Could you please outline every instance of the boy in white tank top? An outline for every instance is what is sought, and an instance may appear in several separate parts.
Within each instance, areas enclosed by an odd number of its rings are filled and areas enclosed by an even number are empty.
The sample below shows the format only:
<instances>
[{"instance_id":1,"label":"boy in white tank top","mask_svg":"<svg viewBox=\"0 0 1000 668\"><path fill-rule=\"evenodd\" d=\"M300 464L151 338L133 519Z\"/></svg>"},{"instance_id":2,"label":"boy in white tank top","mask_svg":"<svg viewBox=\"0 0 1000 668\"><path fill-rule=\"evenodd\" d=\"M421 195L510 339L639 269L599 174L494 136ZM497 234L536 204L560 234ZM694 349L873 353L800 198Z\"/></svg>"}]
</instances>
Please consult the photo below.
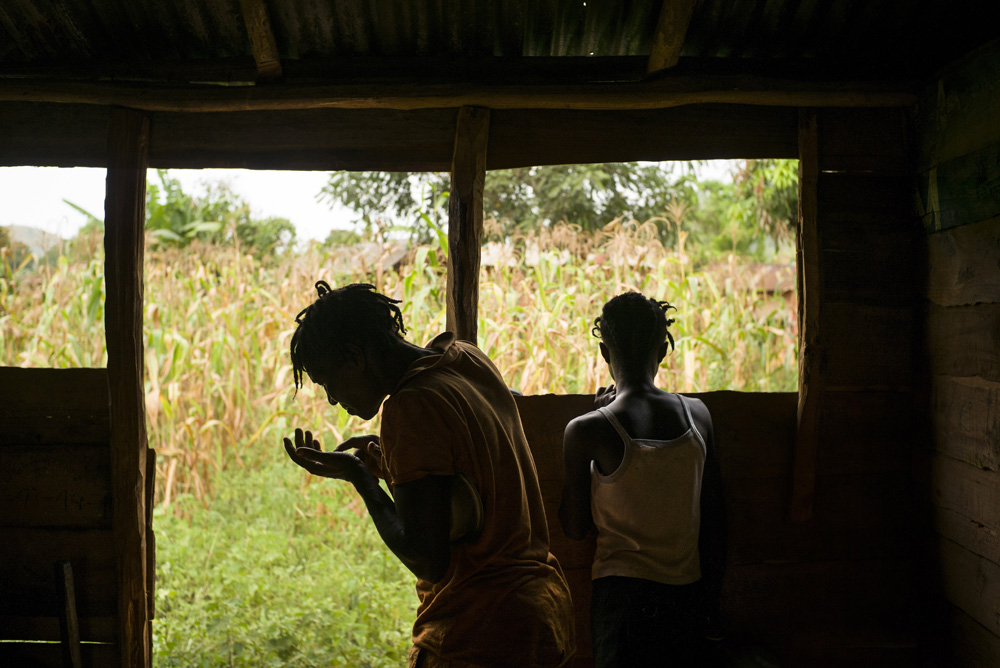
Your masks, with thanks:
<instances>
[{"instance_id":1,"label":"boy in white tank top","mask_svg":"<svg viewBox=\"0 0 1000 668\"><path fill-rule=\"evenodd\" d=\"M593 329L617 386L595 397L599 409L570 421L564 435L565 482L560 509L560 521L568 537L580 540L597 530L597 548L592 574L591 624L595 667L704 666L709 648L704 638L718 635L719 601L726 556L725 507L710 413L700 400L667 393L654 386L656 371L673 341L665 311L673 306L629 292L607 302Z\"/></svg>"}]
</instances>

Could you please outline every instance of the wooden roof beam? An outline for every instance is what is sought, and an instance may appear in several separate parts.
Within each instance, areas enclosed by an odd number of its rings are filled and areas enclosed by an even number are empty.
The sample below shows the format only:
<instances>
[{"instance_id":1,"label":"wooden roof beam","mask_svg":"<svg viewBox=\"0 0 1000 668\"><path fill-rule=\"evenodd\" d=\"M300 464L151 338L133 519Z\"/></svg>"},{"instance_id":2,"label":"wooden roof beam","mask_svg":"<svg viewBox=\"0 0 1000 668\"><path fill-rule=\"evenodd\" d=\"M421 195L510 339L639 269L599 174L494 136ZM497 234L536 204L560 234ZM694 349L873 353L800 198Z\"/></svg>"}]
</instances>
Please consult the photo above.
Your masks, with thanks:
<instances>
[{"instance_id":1,"label":"wooden roof beam","mask_svg":"<svg viewBox=\"0 0 1000 668\"><path fill-rule=\"evenodd\" d=\"M282 76L282 68L279 55L264 0L240 0L240 6L257 69L257 80L262 82L280 80Z\"/></svg>"},{"instance_id":2,"label":"wooden roof beam","mask_svg":"<svg viewBox=\"0 0 1000 668\"><path fill-rule=\"evenodd\" d=\"M647 66L647 73L651 74L677 65L695 5L698 0L663 0L660 13L654 34L652 47Z\"/></svg>"},{"instance_id":3,"label":"wooden roof beam","mask_svg":"<svg viewBox=\"0 0 1000 668\"><path fill-rule=\"evenodd\" d=\"M808 107L903 107L916 103L913 81L852 81L836 79L814 79L751 74L683 75L673 72L667 77L637 82L615 83L528 85L513 83L501 85L462 81L435 84L386 82L292 84L287 81L269 86L226 87L206 86L159 86L93 82L61 82L21 79L0 79L0 102L40 102L108 105L153 111L219 112L334 108L410 110L470 106L499 109L649 110L696 104L733 104Z\"/></svg>"}]
</instances>

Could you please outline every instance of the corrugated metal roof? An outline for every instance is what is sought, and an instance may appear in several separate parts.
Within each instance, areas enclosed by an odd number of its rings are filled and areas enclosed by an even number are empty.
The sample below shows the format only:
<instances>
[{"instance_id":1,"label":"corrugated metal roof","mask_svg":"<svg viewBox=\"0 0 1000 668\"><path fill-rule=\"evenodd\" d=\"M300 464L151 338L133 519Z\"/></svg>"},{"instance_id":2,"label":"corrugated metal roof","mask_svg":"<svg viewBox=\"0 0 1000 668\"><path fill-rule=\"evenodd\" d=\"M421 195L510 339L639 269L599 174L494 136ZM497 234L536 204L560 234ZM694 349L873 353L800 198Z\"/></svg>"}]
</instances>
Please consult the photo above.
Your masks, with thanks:
<instances>
[{"instance_id":1,"label":"corrugated metal roof","mask_svg":"<svg viewBox=\"0 0 1000 668\"><path fill-rule=\"evenodd\" d=\"M647 56L662 2L644 0L264 0L282 61L305 63L347 58L380 58L453 60L497 57L512 61L535 57L595 56L600 57ZM696 5L681 55L686 57L775 59L862 67L888 64L928 68L997 36L994 2L956 2L941 0L700 0ZM239 0L4 0L0 5L0 72L110 63L212 62L253 57Z\"/></svg>"}]
</instances>

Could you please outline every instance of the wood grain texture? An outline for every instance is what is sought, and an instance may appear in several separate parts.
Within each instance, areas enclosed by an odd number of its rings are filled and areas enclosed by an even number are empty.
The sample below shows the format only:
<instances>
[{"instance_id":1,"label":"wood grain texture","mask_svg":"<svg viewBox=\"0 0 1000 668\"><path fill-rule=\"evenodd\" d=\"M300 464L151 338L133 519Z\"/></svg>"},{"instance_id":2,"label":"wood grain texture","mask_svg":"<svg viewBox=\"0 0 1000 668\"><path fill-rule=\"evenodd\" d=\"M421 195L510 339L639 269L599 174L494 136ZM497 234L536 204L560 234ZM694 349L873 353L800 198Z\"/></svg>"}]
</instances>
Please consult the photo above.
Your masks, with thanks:
<instances>
[{"instance_id":1,"label":"wood grain texture","mask_svg":"<svg viewBox=\"0 0 1000 668\"><path fill-rule=\"evenodd\" d=\"M153 112L149 164L155 168L228 168L336 170L448 171L452 161L456 108L405 111L380 109L328 109L218 113ZM535 165L650 160L677 160L723 158L796 158L796 109L739 105L694 105L657 110L587 111L575 110L511 109L491 112L488 170ZM0 165L106 166L107 106L10 103L0 105L0 128L13 128L0 144Z\"/></svg>"},{"instance_id":2,"label":"wood grain texture","mask_svg":"<svg viewBox=\"0 0 1000 668\"><path fill-rule=\"evenodd\" d=\"M936 508L954 512L975 523L989 533L1000 536L1000 473L993 471L986 471L943 455L935 455L931 461L931 485L933 502ZM1000 552L985 553L976 552L1000 565ZM955 536L947 536L968 548L972 549L972 544L959 541ZM985 547L989 542L981 542Z\"/></svg>"},{"instance_id":3,"label":"wood grain texture","mask_svg":"<svg viewBox=\"0 0 1000 668\"><path fill-rule=\"evenodd\" d=\"M938 541L937 554L940 561L943 590L947 599L957 606L995 635L1000 635L1000 567L997 563L976 554L948 538L941 537Z\"/></svg>"},{"instance_id":4,"label":"wood grain texture","mask_svg":"<svg viewBox=\"0 0 1000 668\"><path fill-rule=\"evenodd\" d=\"M1000 383L984 381L979 379L937 376L931 379L931 419L933 430L933 447L941 453L979 469L1000 472Z\"/></svg>"},{"instance_id":5,"label":"wood grain texture","mask_svg":"<svg viewBox=\"0 0 1000 668\"><path fill-rule=\"evenodd\" d=\"M91 617L104 618L115 615L117 586L115 579L115 563L111 530L80 530L2 527L0 531L0 580L3 584L3 594L0 598L0 617L50 617L57 620L59 605L52 569L56 561L67 561L73 564L78 614L81 620ZM86 626L81 622L82 640L91 640L84 633Z\"/></svg>"},{"instance_id":6,"label":"wood grain texture","mask_svg":"<svg viewBox=\"0 0 1000 668\"><path fill-rule=\"evenodd\" d=\"M284 169L423 171L449 171L453 155L457 109L433 109L414 111L318 109L279 112L264 111L223 114L213 113L153 113L149 163L156 167L232 167Z\"/></svg>"},{"instance_id":7,"label":"wood grain texture","mask_svg":"<svg viewBox=\"0 0 1000 668\"><path fill-rule=\"evenodd\" d=\"M30 666L34 668L65 668L62 651L58 643L45 644L33 643L0 643L0 665L9 666ZM117 645L110 644L88 644L81 645L81 663L85 666L110 666L120 664L121 660Z\"/></svg>"},{"instance_id":8,"label":"wood grain texture","mask_svg":"<svg viewBox=\"0 0 1000 668\"><path fill-rule=\"evenodd\" d=\"M272 81L282 78L282 69L279 54L266 7L265 0L240 0L240 7L257 70L257 81Z\"/></svg>"},{"instance_id":9,"label":"wood grain texture","mask_svg":"<svg viewBox=\"0 0 1000 668\"><path fill-rule=\"evenodd\" d=\"M26 369L11 367L0 367L0 405L5 407L0 413L0 450L7 446L44 448L49 444L107 444L109 437L109 416L107 374L105 369Z\"/></svg>"},{"instance_id":10,"label":"wood grain texture","mask_svg":"<svg viewBox=\"0 0 1000 668\"><path fill-rule=\"evenodd\" d=\"M927 309L927 341L930 371L935 375L961 377L979 376L983 380L1000 383L1000 304L982 304L977 306L945 307L931 306Z\"/></svg>"},{"instance_id":11,"label":"wood grain texture","mask_svg":"<svg viewBox=\"0 0 1000 668\"><path fill-rule=\"evenodd\" d=\"M0 167L28 165L70 167L103 167L106 163L106 130L109 110L105 106L9 102L0 104Z\"/></svg>"},{"instance_id":12,"label":"wood grain texture","mask_svg":"<svg viewBox=\"0 0 1000 668\"><path fill-rule=\"evenodd\" d=\"M636 82L568 84L547 82L533 85L511 81L486 84L476 80L402 85L400 81L378 81L338 83L285 83L259 87L139 86L109 82L54 82L42 79L10 79L0 85L0 102L45 102L118 106L148 111L207 111L214 112L332 108L412 110L469 106L496 109L534 108L615 110L626 109L654 109L693 104L742 104L801 107L906 107L917 101L909 81L876 81L812 80L751 74L688 75Z\"/></svg>"},{"instance_id":13,"label":"wood grain texture","mask_svg":"<svg viewBox=\"0 0 1000 668\"><path fill-rule=\"evenodd\" d=\"M824 353L821 306L825 297L822 258L822 237L818 221L819 155L819 122L816 110L803 109L799 114L799 202L797 236L797 262L799 274L799 358L798 401L792 483L790 502L790 514L794 522L805 522L811 517L815 484L819 421L826 381L821 371Z\"/></svg>"},{"instance_id":14,"label":"wood grain texture","mask_svg":"<svg viewBox=\"0 0 1000 668\"><path fill-rule=\"evenodd\" d=\"M992 145L1000 145L1000 126L997 122L997 109L1000 105L1000 40L995 40L972 51L949 65L928 81L919 98L916 119L918 146L918 165L922 173L937 165Z\"/></svg>"},{"instance_id":15,"label":"wood grain texture","mask_svg":"<svg viewBox=\"0 0 1000 668\"><path fill-rule=\"evenodd\" d=\"M11 446L0 448L0 526L42 527L111 528L111 494L109 448L105 445L92 445Z\"/></svg>"},{"instance_id":16,"label":"wood grain texture","mask_svg":"<svg viewBox=\"0 0 1000 668\"><path fill-rule=\"evenodd\" d=\"M939 164L918 177L918 210L925 229L929 232L955 227L1000 216L1000 142Z\"/></svg>"},{"instance_id":17,"label":"wood grain texture","mask_svg":"<svg viewBox=\"0 0 1000 668\"><path fill-rule=\"evenodd\" d=\"M55 562L54 571L60 607L59 623L60 629L60 640L62 647L64 665L70 668L82 668L79 621L76 609L76 594L74 584L72 566L70 562Z\"/></svg>"},{"instance_id":18,"label":"wood grain texture","mask_svg":"<svg viewBox=\"0 0 1000 668\"><path fill-rule=\"evenodd\" d=\"M910 173L909 138L905 111L901 109L825 109L821 112L823 131L819 139L820 171L874 173L890 175L902 175Z\"/></svg>"},{"instance_id":19,"label":"wood grain texture","mask_svg":"<svg viewBox=\"0 0 1000 668\"><path fill-rule=\"evenodd\" d=\"M825 303L822 308L828 334L824 348L825 357L822 368L828 390L841 389L896 391L907 391L912 387L914 368L914 311L908 306L889 306L843 303Z\"/></svg>"},{"instance_id":20,"label":"wood grain texture","mask_svg":"<svg viewBox=\"0 0 1000 668\"><path fill-rule=\"evenodd\" d=\"M832 227L847 224L874 226L890 226L896 228L905 228L913 225L911 194L912 178L908 175L893 175L858 172L824 172L819 176L818 199L818 209L819 225L824 232Z\"/></svg>"},{"instance_id":21,"label":"wood grain texture","mask_svg":"<svg viewBox=\"0 0 1000 668\"><path fill-rule=\"evenodd\" d=\"M0 639L7 640L41 640L56 641L60 640L60 631L59 622L56 616L51 613L44 616L0 615ZM78 617L81 640L114 643L117 637L116 619L114 616L100 617L91 616L82 618Z\"/></svg>"},{"instance_id":22,"label":"wood grain texture","mask_svg":"<svg viewBox=\"0 0 1000 668\"><path fill-rule=\"evenodd\" d=\"M490 122L490 146L487 169L496 169L541 165L649 160L678 160L746 157L773 158L797 158L797 110L789 107L757 107L742 105L692 105L683 107L655 110L602 111L535 109L492 110Z\"/></svg>"},{"instance_id":23,"label":"wood grain texture","mask_svg":"<svg viewBox=\"0 0 1000 668\"><path fill-rule=\"evenodd\" d=\"M653 37L653 41L647 65L647 73L654 73L674 66L678 63L687 31L693 12L697 0L662 0L661 8Z\"/></svg>"},{"instance_id":24,"label":"wood grain texture","mask_svg":"<svg viewBox=\"0 0 1000 668\"><path fill-rule=\"evenodd\" d=\"M927 298L938 306L964 306L983 302L1000 303L1000 225L1000 216L982 221L933 233L926 236L926 246L928 271Z\"/></svg>"},{"instance_id":25,"label":"wood grain texture","mask_svg":"<svg viewBox=\"0 0 1000 668\"><path fill-rule=\"evenodd\" d=\"M108 169L105 220L106 331L108 354L108 379L111 401L110 444L114 538L119 627L118 641L123 668L149 665L150 661L148 604L146 598L146 453L147 449L143 384L143 344L142 327L145 182L149 141L149 118L136 110L115 108L111 111L108 129Z\"/></svg>"},{"instance_id":26,"label":"wood grain texture","mask_svg":"<svg viewBox=\"0 0 1000 668\"><path fill-rule=\"evenodd\" d=\"M936 645L944 645L939 650L939 665L944 666L950 662L954 665L968 666L972 668L994 668L1000 665L1000 636L992 632L954 605L949 605L946 614L944 632L938 634Z\"/></svg>"},{"instance_id":27,"label":"wood grain texture","mask_svg":"<svg viewBox=\"0 0 1000 668\"><path fill-rule=\"evenodd\" d=\"M912 395L907 392L867 391L838 391L828 389L824 396L824 404L819 427L819 449L817 459L817 475L833 475L870 474L907 471L911 469L916 437L913 425L916 412Z\"/></svg>"},{"instance_id":28,"label":"wood grain texture","mask_svg":"<svg viewBox=\"0 0 1000 668\"><path fill-rule=\"evenodd\" d=\"M485 181L490 110L463 106L459 111L456 127L451 173L451 190L449 200L449 238L447 284L447 327L460 339L477 344L479 288L479 276L483 230L483 193Z\"/></svg>"}]
</instances>

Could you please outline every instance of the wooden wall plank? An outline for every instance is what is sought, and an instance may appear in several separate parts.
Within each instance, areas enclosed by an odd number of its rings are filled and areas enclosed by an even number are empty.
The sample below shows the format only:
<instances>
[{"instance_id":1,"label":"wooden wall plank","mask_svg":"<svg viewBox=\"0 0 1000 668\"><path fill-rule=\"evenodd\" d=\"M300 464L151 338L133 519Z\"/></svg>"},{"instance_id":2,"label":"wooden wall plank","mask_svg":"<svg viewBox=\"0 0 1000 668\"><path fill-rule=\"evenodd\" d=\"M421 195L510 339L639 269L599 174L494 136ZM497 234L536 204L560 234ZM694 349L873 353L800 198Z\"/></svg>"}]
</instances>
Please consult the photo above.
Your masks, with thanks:
<instances>
[{"instance_id":1,"label":"wooden wall plank","mask_svg":"<svg viewBox=\"0 0 1000 668\"><path fill-rule=\"evenodd\" d=\"M452 159L456 108L442 108L411 111L334 109L213 113L203 112L152 112L149 166L161 168L230 168L332 170L449 171ZM646 160L675 160L725 158L796 158L796 109L734 105L694 105L647 111L597 111L526 109L494 110L491 115L489 170L534 165ZM106 136L108 106L0 103L0 165L106 166Z\"/></svg>"},{"instance_id":2,"label":"wooden wall plank","mask_svg":"<svg viewBox=\"0 0 1000 668\"><path fill-rule=\"evenodd\" d=\"M983 470L1000 471L1000 383L993 383L973 378L959 378L936 376L931 380L931 418L933 429L933 446L939 452Z\"/></svg>"},{"instance_id":3,"label":"wooden wall plank","mask_svg":"<svg viewBox=\"0 0 1000 668\"><path fill-rule=\"evenodd\" d=\"M447 281L447 327L460 339L477 344L480 266L483 231L483 204L490 119L490 109L463 107L459 111L456 125L451 173L451 190L449 198L448 262Z\"/></svg>"},{"instance_id":4,"label":"wooden wall plank","mask_svg":"<svg viewBox=\"0 0 1000 668\"><path fill-rule=\"evenodd\" d=\"M0 639L7 640L48 640L52 641L60 639L60 628L58 619L54 615L42 616L0 615ZM117 629L116 618L112 616L106 617L85 617L79 619L80 639L89 642L115 642L117 637Z\"/></svg>"},{"instance_id":5,"label":"wooden wall plank","mask_svg":"<svg viewBox=\"0 0 1000 668\"><path fill-rule=\"evenodd\" d=\"M58 602L52 570L55 561L69 561L73 566L79 618L115 616L116 607L116 587L112 532L108 530L80 530L1 527L0 535L0 616L51 617L55 619L58 609Z\"/></svg>"},{"instance_id":6,"label":"wooden wall plank","mask_svg":"<svg viewBox=\"0 0 1000 668\"><path fill-rule=\"evenodd\" d=\"M949 65L928 82L917 106L917 130L919 154L918 163L921 172L925 172L936 165L973 152L991 145L1000 145L1000 126L997 122L997 109L1000 105L1000 40L995 40L976 49Z\"/></svg>"},{"instance_id":7,"label":"wooden wall plank","mask_svg":"<svg viewBox=\"0 0 1000 668\"><path fill-rule=\"evenodd\" d=\"M939 634L945 646L940 665L943 668L950 665L968 666L972 668L994 668L1000 665L1000 636L992 632L954 605L949 605L946 617L946 626L944 632Z\"/></svg>"},{"instance_id":8,"label":"wooden wall plank","mask_svg":"<svg viewBox=\"0 0 1000 668\"><path fill-rule=\"evenodd\" d=\"M13 446L0 448L0 526L102 528L111 528L111 498L109 449L106 444L80 446L50 445L42 449L32 446Z\"/></svg>"},{"instance_id":9,"label":"wooden wall plank","mask_svg":"<svg viewBox=\"0 0 1000 668\"><path fill-rule=\"evenodd\" d=\"M976 554L947 538L941 537L938 542L937 550L940 563L944 593L949 600L995 635L1000 635L1000 565Z\"/></svg>"},{"instance_id":10,"label":"wooden wall plank","mask_svg":"<svg viewBox=\"0 0 1000 668\"><path fill-rule=\"evenodd\" d=\"M970 305L982 302L1000 303L1000 281L997 276L1000 265L1000 218L993 218L926 235L927 248L928 282L926 296L935 304L941 306L955 306Z\"/></svg>"},{"instance_id":11,"label":"wooden wall plank","mask_svg":"<svg viewBox=\"0 0 1000 668\"><path fill-rule=\"evenodd\" d=\"M451 166L457 109L434 109L414 111L374 110L319 110L283 112L267 111L231 113L156 113L152 115L149 163L151 167L236 167L258 169L432 171L448 172Z\"/></svg>"},{"instance_id":12,"label":"wooden wall plank","mask_svg":"<svg viewBox=\"0 0 1000 668\"><path fill-rule=\"evenodd\" d=\"M819 224L824 232L830 227L845 224L876 226L880 225L906 229L912 226L910 177L864 173L834 173L822 172L819 177L818 194L818 208Z\"/></svg>"},{"instance_id":13,"label":"wooden wall plank","mask_svg":"<svg viewBox=\"0 0 1000 668\"><path fill-rule=\"evenodd\" d=\"M831 333L825 341L825 376L828 389L855 389L908 390L913 381L914 339L914 314L911 308L842 303L829 303L823 305L824 321L831 324L839 334Z\"/></svg>"},{"instance_id":14,"label":"wooden wall plank","mask_svg":"<svg viewBox=\"0 0 1000 668\"><path fill-rule=\"evenodd\" d=\"M143 337L142 332L145 182L149 141L149 118L141 112L115 108L110 114L108 130L108 172L105 204L106 290L105 324L107 339L111 426L110 441L113 516L120 647L123 668L150 665L151 651L149 644L146 559L145 461L147 449L143 381Z\"/></svg>"},{"instance_id":15,"label":"wooden wall plank","mask_svg":"<svg viewBox=\"0 0 1000 668\"><path fill-rule=\"evenodd\" d=\"M63 105L36 103L13 102L0 104L0 166L32 165L66 167L103 167L106 163L106 131L109 107L71 104Z\"/></svg>"},{"instance_id":16,"label":"wooden wall plank","mask_svg":"<svg viewBox=\"0 0 1000 668\"><path fill-rule=\"evenodd\" d=\"M1000 216L1000 142L942 163L919 175L918 183L919 208L923 224L928 233Z\"/></svg>"},{"instance_id":17,"label":"wooden wall plank","mask_svg":"<svg viewBox=\"0 0 1000 668\"><path fill-rule=\"evenodd\" d=\"M724 588L723 613L730 622L730 632L733 637L753 638L756 645L783 644L782 640L810 629L823 628L841 633L851 629L878 628L907 628L914 611L915 592L913 569L907 560L887 560L757 564L736 566L727 569Z\"/></svg>"},{"instance_id":18,"label":"wooden wall plank","mask_svg":"<svg viewBox=\"0 0 1000 668\"><path fill-rule=\"evenodd\" d=\"M62 651L58 643L43 644L33 643L0 643L0 665L11 666L29 666L33 668L64 668ZM117 645L112 644L85 644L80 647L83 666L109 666L119 664L121 660Z\"/></svg>"},{"instance_id":19,"label":"wooden wall plank","mask_svg":"<svg viewBox=\"0 0 1000 668\"><path fill-rule=\"evenodd\" d=\"M898 109L844 109L824 109L822 113L823 130L819 143L819 163L821 172L863 172L892 175L910 174L909 140L905 111Z\"/></svg>"},{"instance_id":20,"label":"wooden wall plank","mask_svg":"<svg viewBox=\"0 0 1000 668\"><path fill-rule=\"evenodd\" d=\"M943 455L935 455L931 461L931 488L934 504L939 508L955 512L980 525L988 531L1000 534L1000 473L993 471L985 471L968 464ZM1000 565L1000 553L982 554ZM967 547L972 547L965 543L961 543Z\"/></svg>"},{"instance_id":21,"label":"wooden wall plank","mask_svg":"<svg viewBox=\"0 0 1000 668\"><path fill-rule=\"evenodd\" d=\"M108 443L109 434L108 390L106 369L25 369L13 367L0 367L0 404L5 408L0 414L0 448L10 445L21 446L43 446L47 444L94 443Z\"/></svg>"},{"instance_id":22,"label":"wooden wall plank","mask_svg":"<svg viewBox=\"0 0 1000 668\"><path fill-rule=\"evenodd\" d=\"M857 392L828 390L824 396L824 409L820 419L817 470L819 475L878 473L911 470L915 439L912 427L914 420L914 399L909 393L875 391Z\"/></svg>"},{"instance_id":23,"label":"wooden wall plank","mask_svg":"<svg viewBox=\"0 0 1000 668\"><path fill-rule=\"evenodd\" d=\"M490 147L487 168L494 169L539 165L649 160L677 160L731 158L797 158L797 111L793 108L778 107L772 108L719 105L697 105L663 110L612 112L602 111L517 109L491 112Z\"/></svg>"},{"instance_id":24,"label":"wooden wall plank","mask_svg":"<svg viewBox=\"0 0 1000 668\"><path fill-rule=\"evenodd\" d=\"M808 523L791 523L787 517L788 478L726 480L726 489L729 529L729 562L730 566L763 563L908 558L912 552L915 523L915 509L911 496L908 472L900 471L891 473L817 476L813 502L813 515Z\"/></svg>"},{"instance_id":25,"label":"wooden wall plank","mask_svg":"<svg viewBox=\"0 0 1000 668\"><path fill-rule=\"evenodd\" d=\"M107 370L101 368L51 369L0 367L0 402L8 412L19 414L44 414L57 407L78 411L108 411L108 393Z\"/></svg>"},{"instance_id":26,"label":"wooden wall plank","mask_svg":"<svg viewBox=\"0 0 1000 668\"><path fill-rule=\"evenodd\" d=\"M987 381L1000 383L1000 303L947 308L930 305L927 312L927 345L930 352L930 370L932 374L962 377L978 376Z\"/></svg>"}]
</instances>

